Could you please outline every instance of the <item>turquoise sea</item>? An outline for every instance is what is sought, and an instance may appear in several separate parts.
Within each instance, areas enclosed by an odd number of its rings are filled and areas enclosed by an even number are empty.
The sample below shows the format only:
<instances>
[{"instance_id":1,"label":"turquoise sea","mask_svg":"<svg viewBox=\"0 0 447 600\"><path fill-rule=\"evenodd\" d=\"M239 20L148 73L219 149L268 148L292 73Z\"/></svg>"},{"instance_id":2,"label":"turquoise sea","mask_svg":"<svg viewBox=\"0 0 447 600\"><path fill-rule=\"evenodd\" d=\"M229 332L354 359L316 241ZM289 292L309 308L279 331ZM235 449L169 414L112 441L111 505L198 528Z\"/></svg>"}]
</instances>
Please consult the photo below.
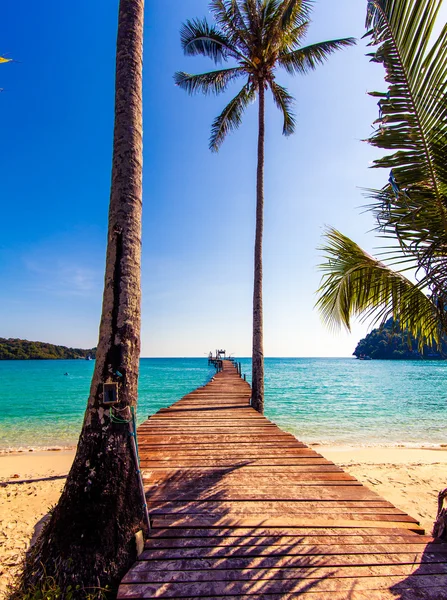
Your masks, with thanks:
<instances>
[{"instance_id":1,"label":"turquoise sea","mask_svg":"<svg viewBox=\"0 0 447 600\"><path fill-rule=\"evenodd\" d=\"M447 362L427 361L360 361L349 358L270 358L265 360L266 374L266 416L305 442L341 445L438 445L447 443ZM0 361L0 450L71 446L76 444L82 421L94 365L93 361L72 360L68 361ZM206 358L192 359L141 359L138 418L140 422L163 406L167 406L206 381L214 374L214 369L208 367ZM249 381L251 366L249 359L239 359Z\"/></svg>"}]
</instances>

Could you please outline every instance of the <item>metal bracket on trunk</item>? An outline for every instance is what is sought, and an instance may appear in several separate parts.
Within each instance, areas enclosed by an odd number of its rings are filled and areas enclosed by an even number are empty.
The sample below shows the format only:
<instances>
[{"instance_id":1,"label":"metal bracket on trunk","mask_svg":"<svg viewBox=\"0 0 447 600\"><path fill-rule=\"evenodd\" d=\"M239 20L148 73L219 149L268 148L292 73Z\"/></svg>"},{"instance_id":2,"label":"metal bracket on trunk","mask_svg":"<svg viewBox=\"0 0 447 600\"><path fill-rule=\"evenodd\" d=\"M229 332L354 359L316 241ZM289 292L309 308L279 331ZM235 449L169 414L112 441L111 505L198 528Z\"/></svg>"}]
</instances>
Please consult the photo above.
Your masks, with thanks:
<instances>
[{"instance_id":1,"label":"metal bracket on trunk","mask_svg":"<svg viewBox=\"0 0 447 600\"><path fill-rule=\"evenodd\" d=\"M103 399L102 404L108 406L114 405L118 403L118 385L115 381L110 383L103 383Z\"/></svg>"}]
</instances>

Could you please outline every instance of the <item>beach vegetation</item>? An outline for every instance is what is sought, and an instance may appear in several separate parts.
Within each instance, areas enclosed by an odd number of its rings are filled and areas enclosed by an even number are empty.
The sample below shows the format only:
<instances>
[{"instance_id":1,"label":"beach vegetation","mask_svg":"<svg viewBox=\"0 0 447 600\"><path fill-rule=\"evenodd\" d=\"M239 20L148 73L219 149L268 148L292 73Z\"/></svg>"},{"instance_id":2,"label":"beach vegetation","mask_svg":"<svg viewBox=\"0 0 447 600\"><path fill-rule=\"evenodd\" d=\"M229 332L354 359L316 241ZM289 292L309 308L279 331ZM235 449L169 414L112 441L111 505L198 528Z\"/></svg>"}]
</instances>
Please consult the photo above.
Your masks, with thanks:
<instances>
[{"instance_id":1,"label":"beach vegetation","mask_svg":"<svg viewBox=\"0 0 447 600\"><path fill-rule=\"evenodd\" d=\"M419 360L423 359L438 360L447 358L447 344L444 338L442 341L441 350L437 351L426 345L419 351L418 342L416 338L406 331L402 331L399 324L390 319L382 327L374 329L358 342L353 354L358 358L366 356L373 359L392 360Z\"/></svg>"},{"instance_id":2,"label":"beach vegetation","mask_svg":"<svg viewBox=\"0 0 447 600\"><path fill-rule=\"evenodd\" d=\"M75 600L79 595L82 586L78 585L74 587L68 585L63 591L59 586L54 577L48 577L38 585L26 590L14 590L7 600ZM84 596L85 600L105 600L111 595L108 589L97 589L89 592L85 591Z\"/></svg>"},{"instance_id":3,"label":"beach vegetation","mask_svg":"<svg viewBox=\"0 0 447 600\"><path fill-rule=\"evenodd\" d=\"M384 65L388 90L370 92L378 101L379 114L368 142L374 146L391 152L374 162L373 168L386 168L389 174L387 184L381 189L366 190L371 203L368 207L376 221L376 230L384 243L376 257L371 256L349 238L332 227L327 230L322 248L326 260L321 266L323 273L317 305L325 322L330 326L344 325L349 331L352 317L356 316L384 324L391 317L417 339L420 351L425 345L440 345L442 336L447 329L447 23L442 26L439 34L435 35L436 21L442 2L438 0L369 0L366 23L369 45L376 50L369 55L372 61Z\"/></svg>"},{"instance_id":4,"label":"beach vegetation","mask_svg":"<svg viewBox=\"0 0 447 600\"><path fill-rule=\"evenodd\" d=\"M65 599L70 592L74 599L86 599L95 590L114 589L136 558L135 533L144 528L145 502L139 489L139 470L134 458L133 417L136 405L140 349L140 303L142 180L142 59L144 0L120 0L116 52L115 107L112 170L105 277L102 312L95 366L83 424L74 460L59 501L26 561L20 585L23 591L44 589L49 577ZM114 406L107 405L103 385L108 383L114 390Z\"/></svg>"},{"instance_id":5,"label":"beach vegetation","mask_svg":"<svg viewBox=\"0 0 447 600\"><path fill-rule=\"evenodd\" d=\"M225 92L231 83L242 80L244 84L212 124L209 146L212 151L217 151L229 133L240 126L244 112L251 103L258 99L258 137L256 193L256 224L254 254L253 322L252 357L252 406L262 414L264 405L263 302L262 293L263 265L262 257L264 206L264 160L266 91L270 91L275 104L283 115L283 133L286 137L295 131L296 121L292 110L294 99L285 87L277 82L277 72L282 68L288 75L303 75L315 69L326 61L333 52L355 44L354 38L335 39L303 46L309 30L312 3L305 0L211 0L210 10L215 22L211 24L205 19L188 20L181 29L181 43L186 56L202 55L210 59L217 65L223 62L232 64L227 68L196 74L181 72L175 73L175 83L189 93L218 94Z\"/></svg>"},{"instance_id":6,"label":"beach vegetation","mask_svg":"<svg viewBox=\"0 0 447 600\"><path fill-rule=\"evenodd\" d=\"M47 578L38 585L26 590L16 590L10 595L8 600L74 600L79 597L79 593L81 592L82 586L78 585L74 587L68 585L63 591L52 576ZM105 600L110 597L110 590L102 589L93 590L89 592L85 590L83 591L85 600Z\"/></svg>"},{"instance_id":7,"label":"beach vegetation","mask_svg":"<svg viewBox=\"0 0 447 600\"><path fill-rule=\"evenodd\" d=\"M68 359L85 359L89 356L95 359L96 348L88 349L71 348L42 342L10 338L0 338L0 360L45 360Z\"/></svg>"}]
</instances>

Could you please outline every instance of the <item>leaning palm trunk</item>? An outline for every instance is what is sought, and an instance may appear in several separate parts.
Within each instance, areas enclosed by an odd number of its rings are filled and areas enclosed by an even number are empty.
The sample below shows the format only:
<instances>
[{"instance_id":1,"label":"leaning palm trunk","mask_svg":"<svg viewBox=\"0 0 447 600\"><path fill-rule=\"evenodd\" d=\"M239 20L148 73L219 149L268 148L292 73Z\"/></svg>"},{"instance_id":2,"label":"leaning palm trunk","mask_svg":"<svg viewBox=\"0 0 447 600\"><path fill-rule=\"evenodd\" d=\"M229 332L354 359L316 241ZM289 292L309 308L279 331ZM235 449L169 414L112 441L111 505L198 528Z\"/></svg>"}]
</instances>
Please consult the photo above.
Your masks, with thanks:
<instances>
[{"instance_id":1,"label":"leaning palm trunk","mask_svg":"<svg viewBox=\"0 0 447 600\"><path fill-rule=\"evenodd\" d=\"M131 451L128 420L131 407L136 406L140 347L140 276L142 181L142 53L144 0L120 0L116 68L115 122L107 253L102 315L96 361L87 408L74 462L61 497L25 569L24 586L36 585L44 588L46 576L52 576L63 592L69 586L80 586L74 597L85 597L85 589L117 585L135 556L134 532L141 526L143 502L139 491L136 466ZM119 402L112 408L104 406L103 382L116 383Z\"/></svg>"},{"instance_id":2,"label":"leaning palm trunk","mask_svg":"<svg viewBox=\"0 0 447 600\"><path fill-rule=\"evenodd\" d=\"M253 321L252 356L252 398L251 403L253 407L262 414L264 410L264 363L263 340L263 298L262 291L263 269L262 257L263 233L264 189L264 157L265 135L265 92L264 83L261 79L259 86L259 112L258 153L256 197L256 226L255 239L254 264Z\"/></svg>"}]
</instances>

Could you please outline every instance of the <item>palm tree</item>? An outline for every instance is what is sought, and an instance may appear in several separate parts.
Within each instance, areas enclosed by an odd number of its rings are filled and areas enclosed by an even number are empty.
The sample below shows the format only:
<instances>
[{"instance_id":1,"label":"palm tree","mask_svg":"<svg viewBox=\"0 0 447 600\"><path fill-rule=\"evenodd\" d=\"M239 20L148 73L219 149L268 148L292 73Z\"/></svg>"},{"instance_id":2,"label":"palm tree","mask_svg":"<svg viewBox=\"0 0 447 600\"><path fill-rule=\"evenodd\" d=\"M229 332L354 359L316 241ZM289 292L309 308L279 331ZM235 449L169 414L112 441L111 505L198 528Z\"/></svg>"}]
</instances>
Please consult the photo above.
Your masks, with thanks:
<instances>
[{"instance_id":1,"label":"palm tree","mask_svg":"<svg viewBox=\"0 0 447 600\"><path fill-rule=\"evenodd\" d=\"M112 173L104 295L96 361L87 408L75 458L61 497L26 566L21 589L16 597L22 598L24 589L34 586L44 589L46 578L52 576L64 596L70 585L72 597L85 598L87 588L113 586L118 583L136 556L134 537L143 520L143 504L129 431L130 409L136 406L140 347L140 266L142 187L142 55L144 0L120 0L116 59L115 114ZM103 383L110 383L117 393L118 404L112 407L105 404Z\"/></svg>"},{"instance_id":2,"label":"palm tree","mask_svg":"<svg viewBox=\"0 0 447 600\"><path fill-rule=\"evenodd\" d=\"M374 167L391 169L387 185L382 190L369 190L368 195L374 201L370 208L377 220L377 231L391 243L381 252L381 260L370 256L351 240L334 229L329 229L323 248L327 261L321 266L324 272L317 304L326 322L332 325L344 325L349 329L351 316L360 315L384 322L391 316L418 339L420 345L438 343L442 332L447 332L447 100L447 24L434 40L433 31L442 0L369 0L366 25L371 46L379 46L371 56L373 61L384 64L389 85L388 92L371 92L379 101L379 117L375 123L377 128L369 140L372 145L394 152L376 161Z\"/></svg>"},{"instance_id":3,"label":"palm tree","mask_svg":"<svg viewBox=\"0 0 447 600\"><path fill-rule=\"evenodd\" d=\"M286 89L276 82L276 70L283 67L290 75L307 73L323 63L335 50L355 44L354 38L340 39L302 46L310 25L311 4L306 0L212 0L209 6L217 24L210 25L206 20L195 19L184 24L181 31L181 42L186 56L202 55L210 58L217 64L223 61L233 61L235 66L195 75L179 71L175 75L175 81L178 86L190 93L218 94L224 92L232 82L240 78L246 79L244 85L213 123L210 140L210 150L217 151L229 132L239 127L244 110L257 96L259 100L256 198L256 226L254 256L253 323L252 366L252 406L262 414L264 405L264 354L263 350L262 257L264 183L265 92L269 89L276 105L283 114L283 134L287 136L295 131L295 119L291 110L293 99Z\"/></svg>"}]
</instances>

